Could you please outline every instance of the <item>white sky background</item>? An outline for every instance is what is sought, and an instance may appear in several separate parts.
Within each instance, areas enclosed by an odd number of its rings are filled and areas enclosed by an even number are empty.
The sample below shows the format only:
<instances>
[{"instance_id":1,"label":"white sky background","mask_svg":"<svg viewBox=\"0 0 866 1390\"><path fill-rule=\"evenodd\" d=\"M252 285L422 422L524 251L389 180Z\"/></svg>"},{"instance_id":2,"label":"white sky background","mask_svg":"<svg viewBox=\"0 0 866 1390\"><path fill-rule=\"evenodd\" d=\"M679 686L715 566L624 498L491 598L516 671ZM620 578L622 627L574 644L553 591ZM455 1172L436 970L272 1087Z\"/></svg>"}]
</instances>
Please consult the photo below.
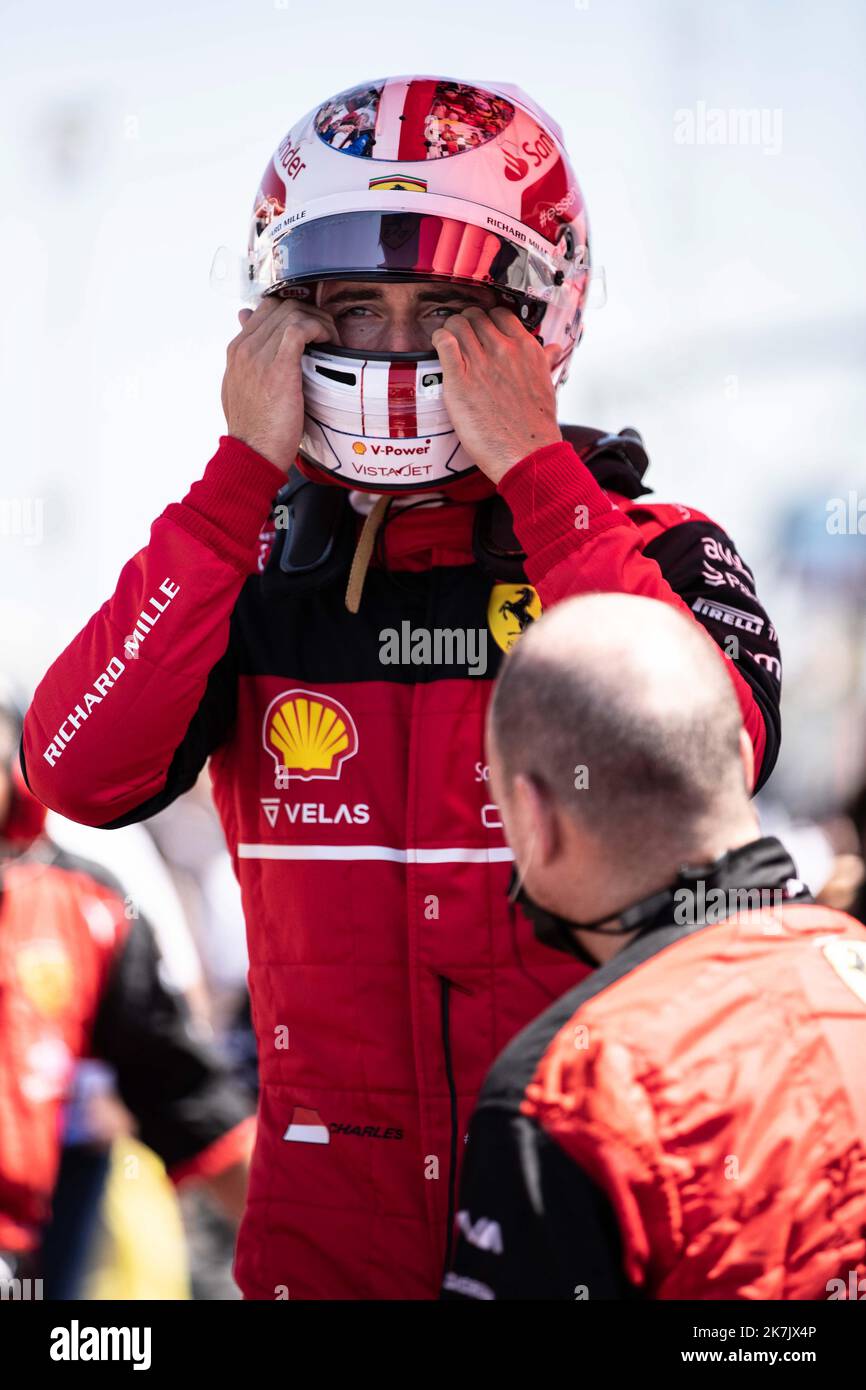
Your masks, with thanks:
<instances>
[{"instance_id":1,"label":"white sky background","mask_svg":"<svg viewBox=\"0 0 866 1390\"><path fill-rule=\"evenodd\" d=\"M0 534L2 660L30 685L113 588L122 563L146 541L151 520L201 473L224 428L219 396L226 344L236 331L235 306L208 288L211 255L221 242L242 250L251 203L265 162L295 120L326 97L369 77L415 72L517 82L560 121L589 207L594 257L608 271L609 303L591 319L560 401L563 419L612 428L636 424L649 444L656 492L709 512L731 532L772 598L778 547L776 519L800 491L825 499L866 483L863 373L866 341L863 73L866 69L866 7L859 1L756 0L719 4L704 0L549 0L544 6L509 0L276 4L271 0L151 0L146 4L7 0L3 19L0 262L3 277L2 372L4 442L0 499L31 498L43 503L43 542ZM684 146L674 142L675 111L698 104L781 112L781 148ZM786 621L794 645L804 617L799 612Z\"/></svg>"}]
</instances>

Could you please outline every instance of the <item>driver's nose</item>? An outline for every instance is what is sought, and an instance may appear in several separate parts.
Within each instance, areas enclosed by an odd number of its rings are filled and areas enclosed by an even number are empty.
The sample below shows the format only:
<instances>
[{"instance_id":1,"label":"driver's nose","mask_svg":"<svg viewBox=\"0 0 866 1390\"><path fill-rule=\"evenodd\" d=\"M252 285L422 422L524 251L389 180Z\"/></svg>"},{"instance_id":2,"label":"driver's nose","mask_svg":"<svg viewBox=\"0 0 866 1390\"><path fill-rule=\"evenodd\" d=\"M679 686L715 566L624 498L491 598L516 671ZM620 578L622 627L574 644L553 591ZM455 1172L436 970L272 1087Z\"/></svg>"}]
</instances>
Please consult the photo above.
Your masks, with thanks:
<instances>
[{"instance_id":1,"label":"driver's nose","mask_svg":"<svg viewBox=\"0 0 866 1390\"><path fill-rule=\"evenodd\" d=\"M397 314L384 327L384 335L388 339L382 343L382 350L394 352L414 352L423 351L430 347L430 336L418 322L413 314Z\"/></svg>"}]
</instances>

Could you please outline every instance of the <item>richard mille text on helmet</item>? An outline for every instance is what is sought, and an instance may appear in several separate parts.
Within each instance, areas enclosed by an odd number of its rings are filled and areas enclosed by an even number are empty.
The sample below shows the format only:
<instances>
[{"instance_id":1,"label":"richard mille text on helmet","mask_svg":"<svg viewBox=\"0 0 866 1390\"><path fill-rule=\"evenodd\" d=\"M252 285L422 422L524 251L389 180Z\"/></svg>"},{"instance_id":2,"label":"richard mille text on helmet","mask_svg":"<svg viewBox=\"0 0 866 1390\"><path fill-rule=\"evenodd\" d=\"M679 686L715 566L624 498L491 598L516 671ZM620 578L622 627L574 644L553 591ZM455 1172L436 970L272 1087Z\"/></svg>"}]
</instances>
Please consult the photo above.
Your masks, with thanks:
<instances>
[{"instance_id":1,"label":"richard mille text on helmet","mask_svg":"<svg viewBox=\"0 0 866 1390\"><path fill-rule=\"evenodd\" d=\"M555 385L565 380L571 353L579 338L590 273L587 219L579 186L566 156L559 127L519 89L506 84L477 86L431 78L405 77L367 83L340 94L309 113L283 140L265 171L256 199L249 237L248 290L251 296L289 295L314 302L327 278L441 281L489 285L532 332L556 350L552 370ZM319 345L307 349L302 362L306 415L301 450L306 459L357 489L385 492L442 486L472 470L445 409L441 366L434 352L370 353Z\"/></svg>"}]
</instances>

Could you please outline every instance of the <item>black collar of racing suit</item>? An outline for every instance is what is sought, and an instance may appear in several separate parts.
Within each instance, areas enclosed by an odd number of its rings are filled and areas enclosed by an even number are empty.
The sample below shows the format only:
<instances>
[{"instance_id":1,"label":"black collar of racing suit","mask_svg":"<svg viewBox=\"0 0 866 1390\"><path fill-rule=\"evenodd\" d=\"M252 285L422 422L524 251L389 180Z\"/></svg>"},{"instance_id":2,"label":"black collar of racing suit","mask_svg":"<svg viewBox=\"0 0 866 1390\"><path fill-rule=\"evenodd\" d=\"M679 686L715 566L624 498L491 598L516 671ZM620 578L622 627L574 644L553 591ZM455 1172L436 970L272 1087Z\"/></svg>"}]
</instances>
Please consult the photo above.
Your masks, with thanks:
<instances>
[{"instance_id":1,"label":"black collar of racing suit","mask_svg":"<svg viewBox=\"0 0 866 1390\"><path fill-rule=\"evenodd\" d=\"M561 425L563 440L571 445L600 487L632 501L653 491L642 482L649 462L641 437L635 429L628 427L617 434L608 434L583 426ZM500 581L519 582L524 579L525 553L515 534L513 517L503 497L498 492L478 504L473 537L473 552L480 568Z\"/></svg>"},{"instance_id":2,"label":"black collar of racing suit","mask_svg":"<svg viewBox=\"0 0 866 1390\"><path fill-rule=\"evenodd\" d=\"M675 924L691 927L714 924L738 910L738 894L772 892L771 902L792 900L812 900L807 887L798 879L796 867L781 842L775 837L764 837L729 851L710 863L681 866L672 884L636 903L591 922L580 922L543 909L522 890L514 892L517 881L516 868L512 873L508 898L519 904L531 922L537 939L543 944L570 955L595 969L599 963L574 935L576 930L607 936L644 935ZM606 927L602 924L616 920L614 925Z\"/></svg>"},{"instance_id":3,"label":"black collar of racing suit","mask_svg":"<svg viewBox=\"0 0 866 1390\"><path fill-rule=\"evenodd\" d=\"M347 489L313 482L293 467L274 501L272 515L275 519L273 540L260 582L265 597L319 588L337 581L344 582L357 544L357 516L351 506ZM563 440L570 443L600 486L632 500L651 491L642 481L649 462L638 431L627 427L617 435L582 426L561 425ZM504 499L497 492L477 503L472 552L481 569L500 582L525 581L525 554L514 534L513 519Z\"/></svg>"}]
</instances>

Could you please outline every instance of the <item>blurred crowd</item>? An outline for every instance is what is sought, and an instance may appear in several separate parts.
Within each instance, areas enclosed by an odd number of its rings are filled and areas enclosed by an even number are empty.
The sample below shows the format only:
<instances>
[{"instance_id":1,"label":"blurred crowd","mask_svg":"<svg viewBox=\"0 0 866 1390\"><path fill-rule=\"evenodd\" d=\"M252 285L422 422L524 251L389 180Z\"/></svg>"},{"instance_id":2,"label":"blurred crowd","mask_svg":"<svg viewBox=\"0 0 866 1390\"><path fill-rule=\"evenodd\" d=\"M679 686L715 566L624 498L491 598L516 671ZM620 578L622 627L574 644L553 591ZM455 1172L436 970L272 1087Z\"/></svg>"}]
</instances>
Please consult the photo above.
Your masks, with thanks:
<instances>
[{"instance_id":1,"label":"blurred crowd","mask_svg":"<svg viewBox=\"0 0 866 1390\"><path fill-rule=\"evenodd\" d=\"M207 769L193 789L152 821L106 833L75 823L41 807L25 786L16 762L25 699L7 681L0 686L0 1071L6 1072L0 1090L0 1279L39 1276L46 1299L230 1299L240 1297L231 1276L234 1237L243 1206L252 1133L226 1153L226 1138L248 1132L235 1121L255 1108L258 1069L246 987L245 939L239 892L210 794ZM131 956L132 925L145 922L153 932L155 975ZM157 1135L176 1156L179 1144L212 1156L197 1164L166 1163L142 1138ZM112 913L117 937L93 968L91 947L111 937ZM150 1090L143 1090L135 1068L151 1072ZM177 1089L168 1075L172 1071L193 1076ZM134 1031L129 1029L128 1012L140 1012Z\"/></svg>"}]
</instances>

